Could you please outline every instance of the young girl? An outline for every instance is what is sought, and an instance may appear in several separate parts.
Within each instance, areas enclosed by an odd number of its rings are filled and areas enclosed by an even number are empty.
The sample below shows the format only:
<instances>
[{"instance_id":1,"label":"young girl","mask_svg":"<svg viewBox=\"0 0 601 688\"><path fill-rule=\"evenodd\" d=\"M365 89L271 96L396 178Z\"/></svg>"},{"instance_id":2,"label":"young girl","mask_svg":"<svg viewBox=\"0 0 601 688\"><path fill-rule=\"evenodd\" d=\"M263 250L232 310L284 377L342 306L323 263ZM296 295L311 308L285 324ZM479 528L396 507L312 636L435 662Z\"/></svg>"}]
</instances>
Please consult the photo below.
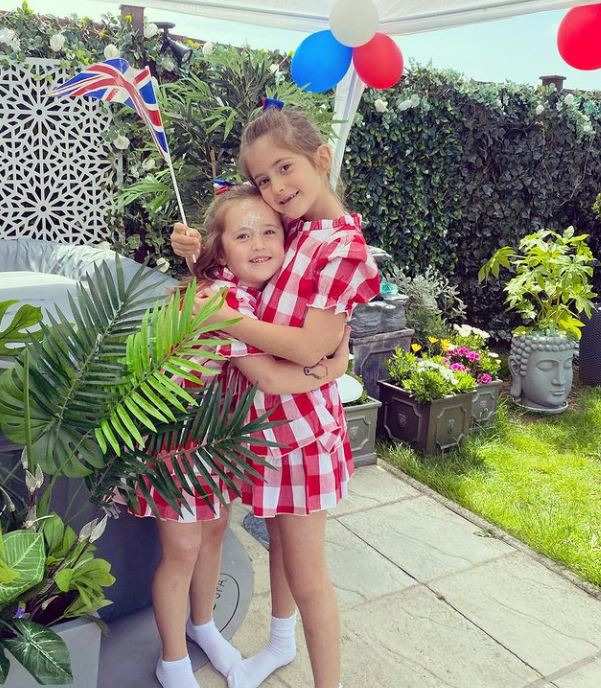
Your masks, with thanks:
<instances>
[{"instance_id":1,"label":"young girl","mask_svg":"<svg viewBox=\"0 0 601 688\"><path fill-rule=\"evenodd\" d=\"M378 270L362 236L359 215L347 213L328 181L333 154L307 119L298 112L270 108L250 123L242 135L240 167L273 210L287 217L286 253L281 271L265 286L258 311L261 320L246 318L226 329L230 335L262 350L304 365L311 365L335 349L354 304L371 300L379 291ZM276 396L260 393L255 399L253 414L280 404L275 418L285 418L291 422L266 434L287 447L283 451L268 450L269 462L280 470L262 470L266 482L256 481L252 491L245 490L243 498L256 515L266 517L269 531L273 616L269 645L260 653L234 667L228 678L229 688L256 688L271 672L294 658L294 603L300 610L316 688L338 688L340 679L340 636L337 603L325 561L325 533L326 511L344 497L353 468L344 415L336 385L330 383L311 393ZM176 225L172 238L175 252L188 257L201 252L197 234L186 235L187 228ZM229 317L234 314L225 306L218 317Z\"/></svg>"},{"instance_id":2,"label":"young girl","mask_svg":"<svg viewBox=\"0 0 601 688\"><path fill-rule=\"evenodd\" d=\"M228 522L229 508L220 508L220 503L214 496L210 504L199 495L182 494L190 509L181 516L159 497L148 482L147 487L153 493L160 516L158 524L162 548L162 558L153 581L153 600L155 616L163 648L156 670L157 679L166 688L197 688L186 646L186 634L203 649L216 669L226 676L241 658L240 653L221 636L212 618L215 591L219 574L223 541ZM219 195L209 207L205 224L206 233L205 250L194 269L200 287L226 288L226 301L231 312L253 319L260 290L281 267L284 255L284 235L280 217L263 200L252 185L243 185ZM259 381L259 386L264 392L275 394L291 391L301 394L343 374L348 362L348 339L331 358L310 369L255 352L240 341L228 341L218 350L233 360L243 361L248 374ZM223 361L209 361L199 352L199 362L217 369L219 378L226 380L227 368ZM138 516L153 516L143 495L139 494ZM236 494L222 481L220 487L228 501ZM199 477L199 481L209 495L208 484ZM188 597L191 611L190 618L186 623Z\"/></svg>"}]
</instances>

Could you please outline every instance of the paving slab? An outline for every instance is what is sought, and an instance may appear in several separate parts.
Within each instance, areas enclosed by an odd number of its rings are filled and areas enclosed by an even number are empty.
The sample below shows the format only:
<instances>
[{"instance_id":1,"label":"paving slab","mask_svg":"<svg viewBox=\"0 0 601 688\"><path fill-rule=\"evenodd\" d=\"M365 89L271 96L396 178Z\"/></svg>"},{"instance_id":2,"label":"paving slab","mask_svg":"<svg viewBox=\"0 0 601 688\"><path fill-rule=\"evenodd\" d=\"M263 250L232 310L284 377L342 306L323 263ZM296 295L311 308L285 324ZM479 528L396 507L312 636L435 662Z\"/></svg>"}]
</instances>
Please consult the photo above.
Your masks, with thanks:
<instances>
[{"instance_id":1,"label":"paving slab","mask_svg":"<svg viewBox=\"0 0 601 688\"><path fill-rule=\"evenodd\" d=\"M542 677L485 634L422 585L342 612L343 641L343 683L345 688L496 688L519 688Z\"/></svg>"},{"instance_id":2,"label":"paving slab","mask_svg":"<svg viewBox=\"0 0 601 688\"><path fill-rule=\"evenodd\" d=\"M490 536L473 524L428 497L421 496L368 510L341 516L340 522L378 551L419 581L424 582L469 568L476 564L513 552L512 547Z\"/></svg>"},{"instance_id":3,"label":"paving slab","mask_svg":"<svg viewBox=\"0 0 601 688\"><path fill-rule=\"evenodd\" d=\"M346 608L389 594L403 590L416 584L415 580L406 574L336 520L332 519L327 522L326 537L326 548L329 568L340 606Z\"/></svg>"},{"instance_id":4,"label":"paving slab","mask_svg":"<svg viewBox=\"0 0 601 688\"><path fill-rule=\"evenodd\" d=\"M431 586L464 615L546 677L568 666L598 653L601 648L601 602L523 553L517 552L510 556L492 561L475 568L433 582Z\"/></svg>"},{"instance_id":5,"label":"paving slab","mask_svg":"<svg viewBox=\"0 0 601 688\"><path fill-rule=\"evenodd\" d=\"M572 672L561 677L553 679L553 685L559 688L599 688L601 685L601 658L597 658Z\"/></svg>"},{"instance_id":6,"label":"paving slab","mask_svg":"<svg viewBox=\"0 0 601 688\"><path fill-rule=\"evenodd\" d=\"M337 517L346 514L400 500L420 496L419 492L406 483L400 480L383 468L377 465L370 465L358 469L350 481L348 498L340 502L335 509L329 511L330 517Z\"/></svg>"}]
</instances>

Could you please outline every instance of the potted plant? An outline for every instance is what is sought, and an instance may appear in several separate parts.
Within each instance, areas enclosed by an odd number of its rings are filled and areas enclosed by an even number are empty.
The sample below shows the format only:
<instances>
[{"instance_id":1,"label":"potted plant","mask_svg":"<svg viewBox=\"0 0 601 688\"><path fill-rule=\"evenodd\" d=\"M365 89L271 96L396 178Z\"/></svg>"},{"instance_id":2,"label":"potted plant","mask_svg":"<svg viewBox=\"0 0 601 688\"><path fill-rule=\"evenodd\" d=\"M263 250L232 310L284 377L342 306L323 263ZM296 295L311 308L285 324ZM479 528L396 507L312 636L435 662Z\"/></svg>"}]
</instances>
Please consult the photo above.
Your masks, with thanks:
<instances>
[{"instance_id":1,"label":"potted plant","mask_svg":"<svg viewBox=\"0 0 601 688\"><path fill-rule=\"evenodd\" d=\"M9 688L32 688L39 684L86 686L96 682L100 649L100 622L91 615L111 602L104 596L104 588L114 583L109 561L94 556L95 547L92 543L101 536L107 519L96 519L85 525L78 534L55 513L38 516L37 509L46 499L40 492L44 477L38 466L35 475L24 469L29 493L27 509L18 509L18 502L11 500L14 510L8 512L6 503L0 535L0 683ZM8 496L4 480L3 495ZM76 664L71 665L71 658L76 658Z\"/></svg>"},{"instance_id":2,"label":"potted plant","mask_svg":"<svg viewBox=\"0 0 601 688\"><path fill-rule=\"evenodd\" d=\"M482 282L492 276L498 277L501 268L510 268L514 274L504 287L508 308L517 312L526 324L514 329L509 360L512 382L510 394L515 401L526 409L547 414L562 413L567 407L567 398L572 386L572 360L584 324L579 316L584 313L590 319L595 295L591 287L593 256L586 242L588 235L575 235L574 228L570 227L560 233L545 228L522 238L517 252L509 246L499 248L480 270L478 279Z\"/></svg>"},{"instance_id":3,"label":"potted plant","mask_svg":"<svg viewBox=\"0 0 601 688\"><path fill-rule=\"evenodd\" d=\"M378 411L381 406L381 402L369 396L366 390L361 377L349 371L347 374L351 375L363 385L363 391L360 397L355 401L344 403L344 409L355 467L373 464L377 461L375 447Z\"/></svg>"},{"instance_id":4,"label":"potted plant","mask_svg":"<svg viewBox=\"0 0 601 688\"><path fill-rule=\"evenodd\" d=\"M379 420L379 431L389 439L407 442L428 454L446 451L457 446L470 431L473 395L477 380L468 372L453 369L444 356L424 354L421 345L415 343L410 353L398 348L386 362L390 379L378 382L380 389L380 399L383 405Z\"/></svg>"},{"instance_id":5,"label":"potted plant","mask_svg":"<svg viewBox=\"0 0 601 688\"><path fill-rule=\"evenodd\" d=\"M455 324L453 328L455 334L450 337L446 347L445 356L453 366L461 366L475 377L477 383L472 404L472 428L482 428L494 425L502 381L497 376L502 363L497 353L489 351L488 342L490 337L489 333L466 324L459 325Z\"/></svg>"},{"instance_id":6,"label":"potted plant","mask_svg":"<svg viewBox=\"0 0 601 688\"><path fill-rule=\"evenodd\" d=\"M184 293L148 309L148 278L157 274L142 267L127 285L118 259L114 276L105 265L78 288L78 299L71 302L73 323L57 310L50 327L42 323L42 338L30 338L12 366L0 375L0 427L9 440L24 449L25 467L38 483L45 476L51 476L35 510L22 521L26 536L11 535L22 526L13 520L5 530L5 543L29 538L27 568L36 570L35 581L40 575L40 559L49 567L49 554L59 547L51 568L43 569L31 597L19 591L0 605L0 637L11 652L21 640L22 620L29 622L33 614L43 622L55 622L40 616L35 591L44 582L46 569L58 587L76 584L76 574L61 573L75 555L77 564L88 565L90 536L83 530L73 543L74 534L52 510L58 476L83 479L89 500L112 515L116 491L128 506L136 507L136 488L148 478L162 498L182 513L184 495L166 465L171 458L189 478L191 491L199 475L211 470L247 478L247 458L262 462L248 448L252 433L271 427L263 417L250 424L244 421L254 393L253 388L239 397L235 411L228 414L232 398L216 384L185 390L172 380L176 377L193 378L199 364L191 360L201 346L206 358L220 358L211 348L223 342L206 336L224 324L204 325L206 318L220 307L220 295L194 316L194 282ZM52 634L53 642L43 647L43 658L52 665L44 682L60 684L70 681L68 655ZM14 502L9 484L19 468L1 472L2 492L9 497L5 510ZM41 659L36 655L40 630L36 626L26 655L36 657L35 672ZM6 554L0 575L13 576L14 567ZM0 666L5 678L9 668L6 656L1 653ZM87 614L90 607L74 606L70 612ZM29 670L24 653L14 655ZM82 600L90 601L87 587L81 590ZM157 511L152 497L148 506ZM193 447L183 452L176 447ZM80 545L86 538L85 552ZM84 667L88 675L93 667Z\"/></svg>"},{"instance_id":7,"label":"potted plant","mask_svg":"<svg viewBox=\"0 0 601 688\"><path fill-rule=\"evenodd\" d=\"M30 688L41 683L83 685L83 680L95 682L100 648L100 626L90 615L110 603L105 597L104 588L114 583L108 562L95 556L94 542L103 532L106 520L96 519L84 526L78 535L55 513L46 513L51 485L44 488L44 475L39 465L30 471L26 451L19 451L17 461L3 461L0 467L0 683L11 688ZM40 308L22 304L0 335L0 357L7 362L22 354L27 361L25 346L35 337L27 330L39 324L42 317ZM70 663L70 655L78 658L78 665L86 669L75 676ZM0 318L16 302L11 300L0 303ZM14 455L15 446L2 441L3 449Z\"/></svg>"}]
</instances>

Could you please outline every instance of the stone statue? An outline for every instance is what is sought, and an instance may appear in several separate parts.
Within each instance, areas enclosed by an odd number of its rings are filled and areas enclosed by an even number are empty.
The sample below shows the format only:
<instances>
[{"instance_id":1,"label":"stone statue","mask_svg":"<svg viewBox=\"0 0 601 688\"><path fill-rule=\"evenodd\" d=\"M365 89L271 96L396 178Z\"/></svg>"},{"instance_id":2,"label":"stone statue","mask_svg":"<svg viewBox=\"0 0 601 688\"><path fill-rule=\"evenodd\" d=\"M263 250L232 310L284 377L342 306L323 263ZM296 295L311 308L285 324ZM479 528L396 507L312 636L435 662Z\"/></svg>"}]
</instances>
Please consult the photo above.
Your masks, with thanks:
<instances>
[{"instance_id":1,"label":"stone statue","mask_svg":"<svg viewBox=\"0 0 601 688\"><path fill-rule=\"evenodd\" d=\"M567 398L572 386L573 374L572 364L576 343L562 336L546 336L522 335L512 339L509 363L512 379L510 394L517 403L528 409L545 413L559 413L567 408Z\"/></svg>"}]
</instances>

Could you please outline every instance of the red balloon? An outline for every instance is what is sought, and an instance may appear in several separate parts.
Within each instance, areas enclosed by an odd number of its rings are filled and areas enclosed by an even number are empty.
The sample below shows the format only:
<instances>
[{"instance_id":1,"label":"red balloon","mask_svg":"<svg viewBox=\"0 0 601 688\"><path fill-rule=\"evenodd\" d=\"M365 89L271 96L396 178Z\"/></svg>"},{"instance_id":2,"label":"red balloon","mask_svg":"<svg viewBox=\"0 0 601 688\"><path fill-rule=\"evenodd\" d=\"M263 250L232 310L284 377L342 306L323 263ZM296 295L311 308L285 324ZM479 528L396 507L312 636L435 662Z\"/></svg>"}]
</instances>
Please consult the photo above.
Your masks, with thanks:
<instances>
[{"instance_id":1,"label":"red balloon","mask_svg":"<svg viewBox=\"0 0 601 688\"><path fill-rule=\"evenodd\" d=\"M353 63L360 78L369 86L379 89L387 89L397 84L403 74L403 56L398 46L388 35L381 33L376 33L368 43L353 49Z\"/></svg>"},{"instance_id":2,"label":"red balloon","mask_svg":"<svg viewBox=\"0 0 601 688\"><path fill-rule=\"evenodd\" d=\"M561 22L558 30L557 41L558 49L565 62L576 69L585 70L592 70L601 68L601 4L591 4L570 9Z\"/></svg>"}]
</instances>

